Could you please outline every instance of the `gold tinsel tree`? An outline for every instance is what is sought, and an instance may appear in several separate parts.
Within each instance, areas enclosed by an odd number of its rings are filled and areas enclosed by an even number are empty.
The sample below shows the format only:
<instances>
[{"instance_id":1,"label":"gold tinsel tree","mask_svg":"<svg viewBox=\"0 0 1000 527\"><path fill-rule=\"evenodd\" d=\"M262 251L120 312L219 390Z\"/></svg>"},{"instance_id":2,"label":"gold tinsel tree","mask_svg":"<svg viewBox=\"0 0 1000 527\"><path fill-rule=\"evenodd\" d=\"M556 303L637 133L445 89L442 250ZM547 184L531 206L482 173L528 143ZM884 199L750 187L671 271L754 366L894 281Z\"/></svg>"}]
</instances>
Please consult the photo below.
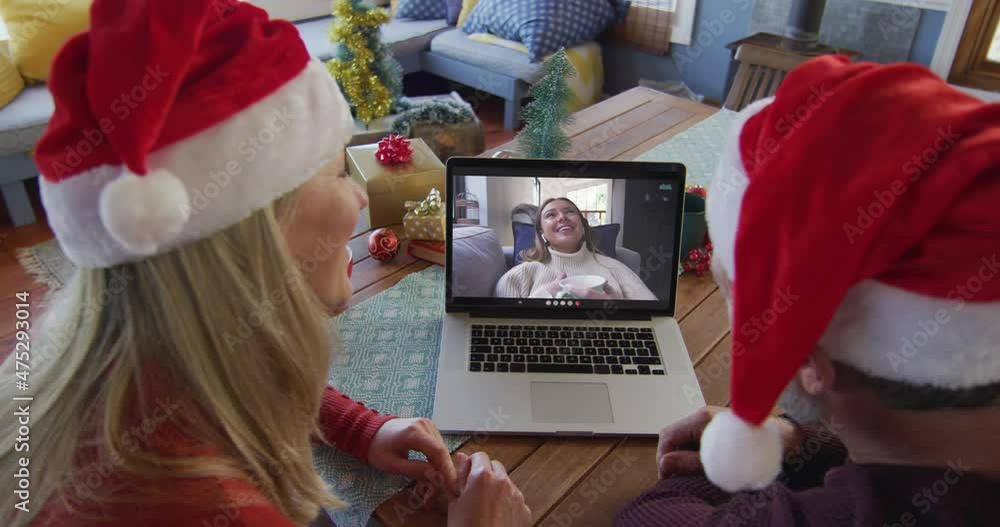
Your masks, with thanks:
<instances>
[{"instance_id":1,"label":"gold tinsel tree","mask_svg":"<svg viewBox=\"0 0 1000 527\"><path fill-rule=\"evenodd\" d=\"M380 67L384 77L384 66L379 52L381 43L380 26L388 21L389 16L384 10L363 4L361 0L335 0L333 12L337 19L330 29L331 40L339 44L336 58L327 63L328 69L341 86L347 99L355 110L357 118L366 124L391 112L394 100L393 91L380 76Z\"/></svg>"}]
</instances>

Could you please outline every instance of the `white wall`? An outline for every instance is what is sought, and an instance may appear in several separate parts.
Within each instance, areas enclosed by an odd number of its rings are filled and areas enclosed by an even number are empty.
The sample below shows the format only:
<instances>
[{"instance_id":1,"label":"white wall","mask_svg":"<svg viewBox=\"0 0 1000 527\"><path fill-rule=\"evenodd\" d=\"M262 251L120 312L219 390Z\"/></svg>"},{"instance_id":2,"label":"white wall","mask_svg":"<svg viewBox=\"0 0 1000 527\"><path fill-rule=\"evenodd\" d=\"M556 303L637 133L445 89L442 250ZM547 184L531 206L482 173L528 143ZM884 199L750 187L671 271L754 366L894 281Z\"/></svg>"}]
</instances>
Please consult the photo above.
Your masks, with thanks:
<instances>
[{"instance_id":1,"label":"white wall","mask_svg":"<svg viewBox=\"0 0 1000 527\"><path fill-rule=\"evenodd\" d=\"M495 230L502 246L514 245L510 219L512 207L524 203L534 203L534 187L532 178L523 178L489 177L487 183L488 207L484 207L482 195L478 194L481 204L481 216L486 216L489 226Z\"/></svg>"}]
</instances>

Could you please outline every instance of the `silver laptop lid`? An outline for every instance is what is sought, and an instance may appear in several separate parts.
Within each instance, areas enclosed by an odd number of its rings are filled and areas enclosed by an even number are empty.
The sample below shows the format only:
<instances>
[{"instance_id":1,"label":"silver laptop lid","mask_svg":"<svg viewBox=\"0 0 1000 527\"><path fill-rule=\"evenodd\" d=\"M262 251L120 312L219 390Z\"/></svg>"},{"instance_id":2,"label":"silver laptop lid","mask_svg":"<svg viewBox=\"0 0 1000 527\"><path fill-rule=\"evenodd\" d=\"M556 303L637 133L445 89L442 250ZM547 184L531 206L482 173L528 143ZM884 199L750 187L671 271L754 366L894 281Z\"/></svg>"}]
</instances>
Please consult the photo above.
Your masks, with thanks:
<instances>
[{"instance_id":1,"label":"silver laptop lid","mask_svg":"<svg viewBox=\"0 0 1000 527\"><path fill-rule=\"evenodd\" d=\"M587 318L627 318L674 315L686 167L673 163L504 159L482 158L450 158L447 164L446 205L447 223L446 312L467 311L488 316Z\"/></svg>"}]
</instances>

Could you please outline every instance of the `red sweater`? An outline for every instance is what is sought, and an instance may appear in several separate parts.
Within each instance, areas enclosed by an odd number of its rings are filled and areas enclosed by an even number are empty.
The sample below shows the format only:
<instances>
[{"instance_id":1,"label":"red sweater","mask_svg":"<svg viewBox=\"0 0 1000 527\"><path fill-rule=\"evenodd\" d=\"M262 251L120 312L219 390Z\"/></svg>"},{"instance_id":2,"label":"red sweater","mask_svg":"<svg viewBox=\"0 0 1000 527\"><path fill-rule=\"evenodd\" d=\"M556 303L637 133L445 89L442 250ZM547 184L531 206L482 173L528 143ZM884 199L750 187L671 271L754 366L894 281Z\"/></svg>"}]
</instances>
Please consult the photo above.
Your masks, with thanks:
<instances>
[{"instance_id":1,"label":"red sweater","mask_svg":"<svg viewBox=\"0 0 1000 527\"><path fill-rule=\"evenodd\" d=\"M836 437L820 428L805 426L803 430L803 448L788 454L779 481L758 492L726 493L701 476L672 477L662 480L653 488L627 505L617 516L617 527L706 526L776 527L787 526L842 527L923 527L1000 526L1000 481L975 474L974 467L965 466L959 458L949 468L911 467L883 465L861 465L846 460L846 450Z\"/></svg>"},{"instance_id":2,"label":"red sweater","mask_svg":"<svg viewBox=\"0 0 1000 527\"><path fill-rule=\"evenodd\" d=\"M125 526L172 527L176 526L213 527L219 525L238 527L295 527L294 522L265 500L250 482L239 480L171 480L168 484L170 494L155 503L97 503L87 500L88 488L120 482L106 463L101 466L85 467L80 481L70 482L65 492L76 499L71 500L74 511L67 510L62 501L52 498L31 525L43 527ZM366 462L371 441L383 424L395 416L382 415L349 398L331 387L327 387L323 397L319 419L320 428L326 438L342 450Z\"/></svg>"}]
</instances>

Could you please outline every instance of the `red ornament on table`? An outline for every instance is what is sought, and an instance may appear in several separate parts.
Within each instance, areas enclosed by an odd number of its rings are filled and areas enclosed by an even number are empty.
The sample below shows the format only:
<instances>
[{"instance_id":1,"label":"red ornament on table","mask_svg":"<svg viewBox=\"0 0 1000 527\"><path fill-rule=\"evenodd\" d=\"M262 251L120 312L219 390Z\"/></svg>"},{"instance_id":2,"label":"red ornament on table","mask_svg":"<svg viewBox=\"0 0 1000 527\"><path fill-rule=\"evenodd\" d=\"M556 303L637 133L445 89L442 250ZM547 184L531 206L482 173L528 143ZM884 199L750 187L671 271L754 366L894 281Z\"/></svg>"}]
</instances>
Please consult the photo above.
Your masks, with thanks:
<instances>
[{"instance_id":1,"label":"red ornament on table","mask_svg":"<svg viewBox=\"0 0 1000 527\"><path fill-rule=\"evenodd\" d=\"M707 188L700 186L693 186L688 188L686 192L689 193L700 196L701 197L707 199Z\"/></svg>"},{"instance_id":2,"label":"red ornament on table","mask_svg":"<svg viewBox=\"0 0 1000 527\"><path fill-rule=\"evenodd\" d=\"M392 134L383 139L379 142L376 150L375 157L378 162L384 165L396 165L409 163L412 157L413 151L409 141L400 135Z\"/></svg>"},{"instance_id":3,"label":"red ornament on table","mask_svg":"<svg viewBox=\"0 0 1000 527\"><path fill-rule=\"evenodd\" d=\"M379 261L385 262L395 257L399 250L399 240L397 235L391 230L387 228L381 228L372 232L368 241L368 250L372 257Z\"/></svg>"}]
</instances>

